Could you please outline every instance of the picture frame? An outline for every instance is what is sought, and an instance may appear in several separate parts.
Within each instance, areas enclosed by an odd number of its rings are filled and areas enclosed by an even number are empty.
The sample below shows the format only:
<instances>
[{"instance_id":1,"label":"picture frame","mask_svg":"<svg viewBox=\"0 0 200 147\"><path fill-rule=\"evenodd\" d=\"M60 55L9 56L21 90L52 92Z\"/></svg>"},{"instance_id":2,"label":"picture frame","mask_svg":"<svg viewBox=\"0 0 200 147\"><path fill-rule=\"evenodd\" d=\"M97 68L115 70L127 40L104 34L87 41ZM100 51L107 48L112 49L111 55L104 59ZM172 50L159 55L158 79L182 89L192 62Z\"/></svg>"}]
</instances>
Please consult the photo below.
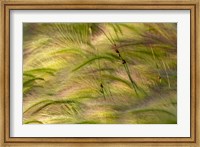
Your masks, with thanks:
<instances>
[{"instance_id":1,"label":"picture frame","mask_svg":"<svg viewBox=\"0 0 200 147\"><path fill-rule=\"evenodd\" d=\"M21 1L4 0L0 1L1 5L1 48L0 52L1 66L1 81L0 94L1 102L0 100L1 108L0 120L1 126L1 146L30 146L28 145L37 146L83 146L146 146L200 146L199 131L199 114L200 110L199 101L199 57L199 10L199 0L180 1L182 0L170 1L164 1L166 0L158 1L149 1L141 0L143 1L130 0L116 1L112 0L106 1L94 1L90 0L86 1L48 1L44 0L40 1L27 0ZM12 35L10 32L10 14L11 10L190 10L190 36L191 34L190 43L190 57L191 61L190 65L191 71L190 69L191 74L190 78L191 82L190 113L190 137L81 137L33 137L10 137L10 107L11 109L10 100L10 73L10 39Z\"/></svg>"}]
</instances>

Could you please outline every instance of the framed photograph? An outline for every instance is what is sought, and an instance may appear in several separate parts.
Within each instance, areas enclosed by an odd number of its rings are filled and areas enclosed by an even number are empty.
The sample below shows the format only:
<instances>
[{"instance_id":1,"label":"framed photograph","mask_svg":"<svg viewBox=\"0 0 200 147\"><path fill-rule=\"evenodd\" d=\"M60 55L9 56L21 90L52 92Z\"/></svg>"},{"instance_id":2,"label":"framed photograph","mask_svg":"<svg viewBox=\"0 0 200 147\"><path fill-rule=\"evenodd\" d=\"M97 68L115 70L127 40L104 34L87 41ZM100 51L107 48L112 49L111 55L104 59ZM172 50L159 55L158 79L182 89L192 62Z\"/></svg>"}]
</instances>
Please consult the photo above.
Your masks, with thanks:
<instances>
[{"instance_id":1,"label":"framed photograph","mask_svg":"<svg viewBox=\"0 0 200 147\"><path fill-rule=\"evenodd\" d=\"M0 51L1 61L1 98L1 117L1 146L65 146L117 146L199 146L199 89L199 26L199 1L192 0L188 1L139 1L133 0L116 1L112 0L108 1L31 1L10 1L2 0L1 5L1 47Z\"/></svg>"}]
</instances>

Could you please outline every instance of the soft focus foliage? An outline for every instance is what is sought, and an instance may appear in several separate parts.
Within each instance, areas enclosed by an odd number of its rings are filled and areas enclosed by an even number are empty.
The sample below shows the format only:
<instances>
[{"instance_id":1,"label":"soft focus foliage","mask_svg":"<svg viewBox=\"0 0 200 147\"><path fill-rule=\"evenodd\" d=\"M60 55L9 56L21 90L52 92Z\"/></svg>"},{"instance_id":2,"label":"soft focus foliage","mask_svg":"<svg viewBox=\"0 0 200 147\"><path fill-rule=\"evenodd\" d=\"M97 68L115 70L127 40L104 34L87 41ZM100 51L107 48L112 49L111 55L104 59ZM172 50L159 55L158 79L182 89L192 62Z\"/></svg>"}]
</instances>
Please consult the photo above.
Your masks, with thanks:
<instances>
[{"instance_id":1,"label":"soft focus foliage","mask_svg":"<svg viewBox=\"0 0 200 147\"><path fill-rule=\"evenodd\" d=\"M24 23L23 50L23 123L28 124L67 124L71 123L76 124L172 124L177 123L177 28L176 24L168 23L75 23Z\"/></svg>"}]
</instances>

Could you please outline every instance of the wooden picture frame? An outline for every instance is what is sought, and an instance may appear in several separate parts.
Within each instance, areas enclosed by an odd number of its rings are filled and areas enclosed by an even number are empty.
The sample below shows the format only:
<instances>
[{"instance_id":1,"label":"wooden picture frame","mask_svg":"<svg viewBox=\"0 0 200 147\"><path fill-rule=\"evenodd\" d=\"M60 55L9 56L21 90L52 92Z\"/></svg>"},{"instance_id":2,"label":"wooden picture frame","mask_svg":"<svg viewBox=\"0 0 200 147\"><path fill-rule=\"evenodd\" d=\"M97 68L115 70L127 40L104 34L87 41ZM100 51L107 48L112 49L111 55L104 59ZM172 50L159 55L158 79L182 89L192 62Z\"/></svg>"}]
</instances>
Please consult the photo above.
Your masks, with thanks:
<instances>
[{"instance_id":1,"label":"wooden picture frame","mask_svg":"<svg viewBox=\"0 0 200 147\"><path fill-rule=\"evenodd\" d=\"M1 36L0 63L1 67L0 69L1 73L0 92L0 120L1 126L0 128L1 132L0 136L1 144L0 146L30 146L28 145L37 146L108 146L127 146L195 146L200 146L200 139L199 128L200 120L199 113L200 115L199 96L200 96L199 89L199 55L200 57L199 50L199 13L200 15L199 6L199 0L191 0L183 1L179 0L171 1L164 0L158 1L160 0L147 1L143 0L139 1L135 0L120 0L116 1L112 0L94 1L90 0L86 1L73 1L69 0L65 1L60 0L56 1L50 0L51 1L41 0L43 1L35 0L0 0L1 8ZM9 26L10 22L10 10L26 10L24 9L43 10L69 10L73 9L90 10L155 10L190 10L191 22L190 21L191 26L190 31L191 29L191 114L191 137L187 137L179 138L181 137L167 138L155 137L146 138L142 137L136 138L108 138L104 137L98 138L99 137L85 138L60 138L56 137L52 138L43 138L35 137L37 138L25 137L10 137L10 98L10 62L9 64L10 56L10 52L9 48L10 44L10 30Z\"/></svg>"}]
</instances>

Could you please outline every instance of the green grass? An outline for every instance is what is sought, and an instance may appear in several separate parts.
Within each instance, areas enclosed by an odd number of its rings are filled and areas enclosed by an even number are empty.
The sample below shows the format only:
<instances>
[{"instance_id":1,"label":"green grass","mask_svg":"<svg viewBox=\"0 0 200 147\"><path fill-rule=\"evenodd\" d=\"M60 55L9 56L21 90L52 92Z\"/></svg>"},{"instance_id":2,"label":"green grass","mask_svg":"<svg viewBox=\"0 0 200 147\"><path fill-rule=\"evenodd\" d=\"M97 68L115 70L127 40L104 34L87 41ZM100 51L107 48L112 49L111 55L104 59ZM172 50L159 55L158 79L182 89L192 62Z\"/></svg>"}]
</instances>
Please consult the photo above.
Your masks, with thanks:
<instances>
[{"instance_id":1,"label":"green grass","mask_svg":"<svg viewBox=\"0 0 200 147\"><path fill-rule=\"evenodd\" d=\"M177 31L176 24L170 23L43 23L24 23L23 42L23 108L23 123L27 124L87 124L177 124Z\"/></svg>"}]
</instances>

